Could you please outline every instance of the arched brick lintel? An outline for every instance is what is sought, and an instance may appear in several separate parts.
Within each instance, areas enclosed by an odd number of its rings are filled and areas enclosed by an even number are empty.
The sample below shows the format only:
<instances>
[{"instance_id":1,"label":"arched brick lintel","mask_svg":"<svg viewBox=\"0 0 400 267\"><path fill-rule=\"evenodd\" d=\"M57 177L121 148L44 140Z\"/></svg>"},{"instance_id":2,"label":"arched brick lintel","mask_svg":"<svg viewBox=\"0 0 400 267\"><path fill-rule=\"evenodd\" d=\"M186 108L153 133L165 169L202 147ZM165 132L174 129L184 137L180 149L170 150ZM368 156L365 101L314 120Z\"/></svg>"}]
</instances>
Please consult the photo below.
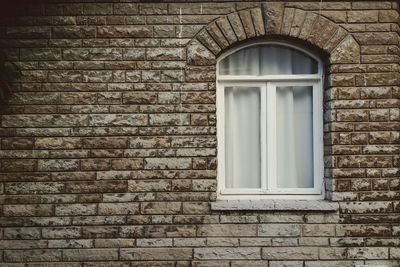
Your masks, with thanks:
<instances>
[{"instance_id":1,"label":"arched brick lintel","mask_svg":"<svg viewBox=\"0 0 400 267\"><path fill-rule=\"evenodd\" d=\"M239 11L220 17L203 28L187 45L187 67L193 66L215 66L217 57L223 52L240 42L266 36L274 35L285 36L301 40L319 48L327 53L331 64L342 63L347 63L351 64L360 62L360 47L351 34L340 26L328 19L316 13L295 8L287 8L281 3L268 3L260 7Z\"/></svg>"}]
</instances>

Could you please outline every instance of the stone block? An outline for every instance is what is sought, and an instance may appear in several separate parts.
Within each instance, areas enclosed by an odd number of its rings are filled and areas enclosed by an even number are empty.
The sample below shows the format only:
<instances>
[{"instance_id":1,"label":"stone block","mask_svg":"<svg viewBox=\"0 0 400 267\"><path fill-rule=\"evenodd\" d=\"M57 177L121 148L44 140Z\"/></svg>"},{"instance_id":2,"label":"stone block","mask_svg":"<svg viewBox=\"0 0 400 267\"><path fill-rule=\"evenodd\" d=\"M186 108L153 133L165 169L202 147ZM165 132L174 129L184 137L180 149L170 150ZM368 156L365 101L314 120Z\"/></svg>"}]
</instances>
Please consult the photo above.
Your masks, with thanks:
<instances>
[{"instance_id":1,"label":"stone block","mask_svg":"<svg viewBox=\"0 0 400 267\"><path fill-rule=\"evenodd\" d=\"M351 259L387 259L389 254L389 249L387 248L376 248L378 247L370 248L366 247L364 248L348 248L348 258Z\"/></svg>"},{"instance_id":2,"label":"stone block","mask_svg":"<svg viewBox=\"0 0 400 267\"><path fill-rule=\"evenodd\" d=\"M96 192L104 193L109 192L107 193L112 193L112 192L116 193L121 192L119 193L126 192L127 190L127 181L109 181L103 180L105 181L96 181L80 182L68 183L66 187L66 192L71 193L98 193Z\"/></svg>"},{"instance_id":3,"label":"stone block","mask_svg":"<svg viewBox=\"0 0 400 267\"><path fill-rule=\"evenodd\" d=\"M52 33L51 33L53 38L66 38L64 39L73 38L95 38L96 34L96 29L95 27L83 26L60 26L56 27L52 27Z\"/></svg>"},{"instance_id":4,"label":"stone block","mask_svg":"<svg viewBox=\"0 0 400 267\"><path fill-rule=\"evenodd\" d=\"M273 247L269 248L262 248L262 257L263 259L274 260L285 260L289 258L293 260L305 260L318 259L318 248L312 247Z\"/></svg>"},{"instance_id":5,"label":"stone block","mask_svg":"<svg viewBox=\"0 0 400 267\"><path fill-rule=\"evenodd\" d=\"M190 169L192 164L192 162L191 158L146 158L144 168L147 169Z\"/></svg>"},{"instance_id":6,"label":"stone block","mask_svg":"<svg viewBox=\"0 0 400 267\"><path fill-rule=\"evenodd\" d=\"M120 256L122 260L132 260L134 261L143 260L188 260L192 259L192 255L193 251L191 248L134 248L130 249L121 249Z\"/></svg>"},{"instance_id":7,"label":"stone block","mask_svg":"<svg viewBox=\"0 0 400 267\"><path fill-rule=\"evenodd\" d=\"M60 49L50 48L24 48L20 50L20 59L23 60L33 60L31 61L37 60L41 60L39 61L46 60L60 60L61 58L61 51Z\"/></svg>"},{"instance_id":8,"label":"stone block","mask_svg":"<svg viewBox=\"0 0 400 267\"><path fill-rule=\"evenodd\" d=\"M281 29L283 14L284 16L284 4L282 3L267 3L263 5L263 13L264 17L265 29L266 34L279 34Z\"/></svg>"},{"instance_id":9,"label":"stone block","mask_svg":"<svg viewBox=\"0 0 400 267\"><path fill-rule=\"evenodd\" d=\"M96 204L64 204L60 205L55 206L55 215L58 216L62 216L79 215L83 216L84 215L95 215L97 211L96 212L97 209Z\"/></svg>"},{"instance_id":10,"label":"stone block","mask_svg":"<svg viewBox=\"0 0 400 267\"><path fill-rule=\"evenodd\" d=\"M230 224L216 225L213 224L209 225L200 225L198 228L198 233L200 236L215 237L234 237L239 236L237 237L244 236L242 237L249 236L256 236L257 230L257 225L251 224Z\"/></svg>"},{"instance_id":11,"label":"stone block","mask_svg":"<svg viewBox=\"0 0 400 267\"><path fill-rule=\"evenodd\" d=\"M148 26L138 26L134 25L136 26L101 26L97 27L97 37L104 38L140 38L151 37L153 32L153 31L152 27Z\"/></svg>"},{"instance_id":12,"label":"stone block","mask_svg":"<svg viewBox=\"0 0 400 267\"><path fill-rule=\"evenodd\" d=\"M241 11L238 13L240 18L242 22L243 28L246 34L247 38L252 38L256 36L256 30L255 30L250 11L246 10L242 11Z\"/></svg>"},{"instance_id":13,"label":"stone block","mask_svg":"<svg viewBox=\"0 0 400 267\"><path fill-rule=\"evenodd\" d=\"M65 159L59 159L55 160L51 159L53 160L39 160L38 163L38 170L41 171L74 171L79 170L79 160Z\"/></svg>"},{"instance_id":14,"label":"stone block","mask_svg":"<svg viewBox=\"0 0 400 267\"><path fill-rule=\"evenodd\" d=\"M138 4L134 3L117 3L113 5L114 14L123 15L134 15L138 14L139 10Z\"/></svg>"},{"instance_id":15,"label":"stone block","mask_svg":"<svg viewBox=\"0 0 400 267\"><path fill-rule=\"evenodd\" d=\"M61 251L62 250L42 249L34 249L30 250L5 250L4 253L4 260L8 262L25 262L46 261L60 261L62 256Z\"/></svg>"},{"instance_id":16,"label":"stone block","mask_svg":"<svg viewBox=\"0 0 400 267\"><path fill-rule=\"evenodd\" d=\"M58 227L56 228L42 228L42 237L48 239L53 239L72 238L80 238L81 234L80 233L80 228L78 227Z\"/></svg>"},{"instance_id":17,"label":"stone block","mask_svg":"<svg viewBox=\"0 0 400 267\"><path fill-rule=\"evenodd\" d=\"M243 25L238 14L237 13L233 13L228 15L228 19L235 34L237 38L237 40L242 41L245 39L246 39L246 34L244 30Z\"/></svg>"},{"instance_id":18,"label":"stone block","mask_svg":"<svg viewBox=\"0 0 400 267\"><path fill-rule=\"evenodd\" d=\"M70 261L89 261L110 260L118 260L118 249L63 249L63 260Z\"/></svg>"},{"instance_id":19,"label":"stone block","mask_svg":"<svg viewBox=\"0 0 400 267\"><path fill-rule=\"evenodd\" d=\"M213 248L194 248L194 259L210 260L233 259L260 259L261 257L259 248L246 248L242 247L238 248L217 247Z\"/></svg>"},{"instance_id":20,"label":"stone block","mask_svg":"<svg viewBox=\"0 0 400 267\"><path fill-rule=\"evenodd\" d=\"M176 214L181 212L181 209L182 203L178 202L150 202L146 203L142 203L141 206L141 213L144 214Z\"/></svg>"},{"instance_id":21,"label":"stone block","mask_svg":"<svg viewBox=\"0 0 400 267\"><path fill-rule=\"evenodd\" d=\"M3 212L4 216L12 217L23 216L51 216L54 214L53 209L53 205L45 204L27 204L23 205L4 205L3 208Z\"/></svg>"},{"instance_id":22,"label":"stone block","mask_svg":"<svg viewBox=\"0 0 400 267\"><path fill-rule=\"evenodd\" d=\"M115 159L111 160L111 168L115 170L130 170L139 169L143 168L143 159L130 159L127 158L123 159Z\"/></svg>"},{"instance_id":23,"label":"stone block","mask_svg":"<svg viewBox=\"0 0 400 267\"><path fill-rule=\"evenodd\" d=\"M222 17L216 20L216 22L222 33L228 42L231 44L235 43L237 40L237 38L233 29L228 19L228 17L224 16L226 17ZM256 16L258 15L253 15Z\"/></svg>"},{"instance_id":24,"label":"stone block","mask_svg":"<svg viewBox=\"0 0 400 267\"><path fill-rule=\"evenodd\" d=\"M50 194L63 193L65 186L63 183L57 182L25 182L23 183L7 183L6 182L4 191L8 194Z\"/></svg>"},{"instance_id":25,"label":"stone block","mask_svg":"<svg viewBox=\"0 0 400 267\"><path fill-rule=\"evenodd\" d=\"M262 224L258 226L258 236L275 236L279 237L286 236L286 237L293 236L300 236L301 232L301 228L300 225L296 224Z\"/></svg>"}]
</instances>

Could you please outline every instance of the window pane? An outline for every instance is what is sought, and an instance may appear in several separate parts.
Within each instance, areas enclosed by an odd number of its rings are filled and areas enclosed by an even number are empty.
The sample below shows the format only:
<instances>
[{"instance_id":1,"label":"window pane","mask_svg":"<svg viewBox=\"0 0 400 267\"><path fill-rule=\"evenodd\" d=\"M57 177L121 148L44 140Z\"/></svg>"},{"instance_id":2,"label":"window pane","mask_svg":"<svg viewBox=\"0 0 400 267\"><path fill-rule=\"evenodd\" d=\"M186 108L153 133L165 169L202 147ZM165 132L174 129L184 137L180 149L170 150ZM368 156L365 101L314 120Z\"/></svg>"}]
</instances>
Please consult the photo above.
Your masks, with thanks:
<instances>
[{"instance_id":1,"label":"window pane","mask_svg":"<svg viewBox=\"0 0 400 267\"><path fill-rule=\"evenodd\" d=\"M260 129L260 88L254 87L246 87L237 86L233 87L225 87L225 164L226 188L260 188L261 164Z\"/></svg>"},{"instance_id":2,"label":"window pane","mask_svg":"<svg viewBox=\"0 0 400 267\"><path fill-rule=\"evenodd\" d=\"M221 75L272 75L295 74L314 74L318 73L318 62L301 51L280 45L258 45L245 48L230 55L221 61L219 66Z\"/></svg>"},{"instance_id":3,"label":"window pane","mask_svg":"<svg viewBox=\"0 0 400 267\"><path fill-rule=\"evenodd\" d=\"M292 87L277 87L276 98L277 120L277 186L280 188L314 188L313 175L313 103L312 86L294 86Z\"/></svg>"},{"instance_id":4,"label":"window pane","mask_svg":"<svg viewBox=\"0 0 400 267\"><path fill-rule=\"evenodd\" d=\"M259 75L259 46L253 46L248 48L240 50L234 53L220 63L220 74L225 75Z\"/></svg>"}]
</instances>

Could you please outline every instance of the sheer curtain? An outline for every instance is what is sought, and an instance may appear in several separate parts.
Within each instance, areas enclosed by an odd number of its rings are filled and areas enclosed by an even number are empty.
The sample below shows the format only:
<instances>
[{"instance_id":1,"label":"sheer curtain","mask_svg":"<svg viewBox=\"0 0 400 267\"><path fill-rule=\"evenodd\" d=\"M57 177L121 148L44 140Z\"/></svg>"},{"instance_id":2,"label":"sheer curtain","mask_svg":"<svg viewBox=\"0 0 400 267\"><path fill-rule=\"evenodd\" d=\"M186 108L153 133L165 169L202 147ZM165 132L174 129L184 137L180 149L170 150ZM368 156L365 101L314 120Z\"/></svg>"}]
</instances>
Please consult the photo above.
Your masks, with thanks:
<instances>
[{"instance_id":1,"label":"sheer curtain","mask_svg":"<svg viewBox=\"0 0 400 267\"><path fill-rule=\"evenodd\" d=\"M276 97L277 145L277 186L280 188L313 188L313 153L312 96L312 87L278 87Z\"/></svg>"},{"instance_id":2,"label":"sheer curtain","mask_svg":"<svg viewBox=\"0 0 400 267\"><path fill-rule=\"evenodd\" d=\"M225 87L225 137L226 147L225 151L226 177L226 188L260 188L261 182L261 174L260 119L260 88L254 87L247 87L235 86L235 87Z\"/></svg>"},{"instance_id":3,"label":"sheer curtain","mask_svg":"<svg viewBox=\"0 0 400 267\"><path fill-rule=\"evenodd\" d=\"M312 87L290 86L292 87L277 87L276 98L276 111L277 129L267 129L268 132L275 130L277 135L276 143L277 147L277 187L282 188L313 188L313 162ZM227 188L260 188L261 163L260 111L260 106L268 103L260 103L260 89L253 87L225 87L225 114L226 184ZM259 45L243 49L236 52L221 61L219 67L221 75L268 75L291 74L308 74L317 73L318 64L315 60L303 53L283 46L273 45Z\"/></svg>"},{"instance_id":4,"label":"sheer curtain","mask_svg":"<svg viewBox=\"0 0 400 267\"><path fill-rule=\"evenodd\" d=\"M230 55L221 61L219 67L219 75L268 75L291 74L312 74L318 72L318 64L314 59L299 51L285 47L276 45L258 45L242 49Z\"/></svg>"}]
</instances>

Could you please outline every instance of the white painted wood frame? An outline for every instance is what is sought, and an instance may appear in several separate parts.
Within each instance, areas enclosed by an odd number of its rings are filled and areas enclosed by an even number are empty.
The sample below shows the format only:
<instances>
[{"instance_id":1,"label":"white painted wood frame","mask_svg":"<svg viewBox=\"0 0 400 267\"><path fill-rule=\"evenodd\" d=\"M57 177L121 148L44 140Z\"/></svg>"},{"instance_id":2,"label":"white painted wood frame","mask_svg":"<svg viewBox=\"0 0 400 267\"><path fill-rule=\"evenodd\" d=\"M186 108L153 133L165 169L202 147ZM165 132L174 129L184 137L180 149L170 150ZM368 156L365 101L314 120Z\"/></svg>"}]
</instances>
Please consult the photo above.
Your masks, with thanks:
<instances>
[{"instance_id":1,"label":"white painted wood frame","mask_svg":"<svg viewBox=\"0 0 400 267\"><path fill-rule=\"evenodd\" d=\"M324 199L323 176L324 172L323 163L323 109L322 78L323 71L320 59L307 51L286 43L276 42L258 42L248 45L242 46L228 52L221 56L217 63L217 85L216 89L217 121L218 163L217 176L218 181L217 191L218 199ZM313 94L313 142L314 188L277 188L276 161L276 131L267 129L276 129L276 89L281 86L312 86ZM260 101L261 157L261 188L257 189L243 188L226 188L225 165L225 117L224 88L237 86L250 87L256 87L260 88ZM261 76L235 75L219 75L219 62L226 57L235 52L246 47L261 44L275 44L296 49L310 56L318 62L318 74L296 75L265 75Z\"/></svg>"}]
</instances>

